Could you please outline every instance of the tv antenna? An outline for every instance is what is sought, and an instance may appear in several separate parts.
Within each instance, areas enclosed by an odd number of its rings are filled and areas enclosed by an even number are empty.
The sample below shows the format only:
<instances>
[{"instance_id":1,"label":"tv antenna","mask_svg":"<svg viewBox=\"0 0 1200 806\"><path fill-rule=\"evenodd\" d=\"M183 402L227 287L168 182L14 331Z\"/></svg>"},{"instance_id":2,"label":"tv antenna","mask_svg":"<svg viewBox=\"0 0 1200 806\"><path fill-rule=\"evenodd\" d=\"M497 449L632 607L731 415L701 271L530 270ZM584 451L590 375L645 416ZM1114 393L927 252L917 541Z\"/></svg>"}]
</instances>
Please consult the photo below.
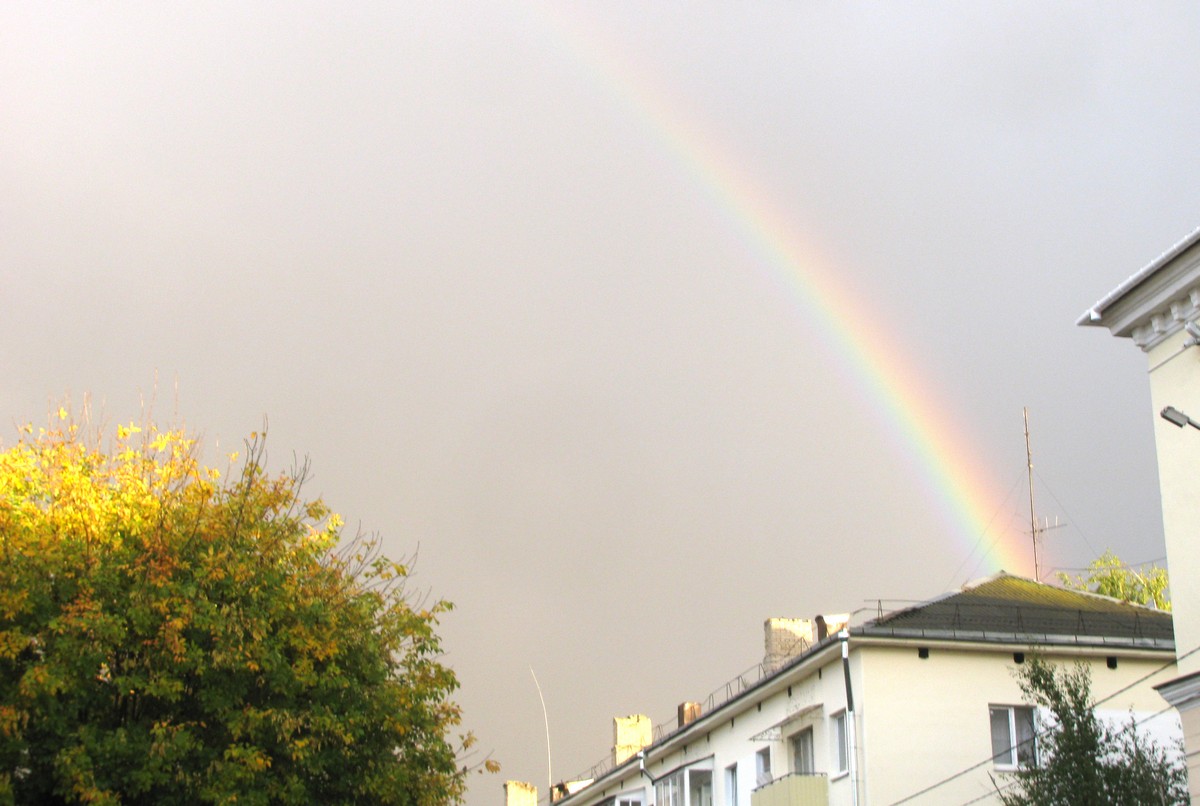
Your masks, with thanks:
<instances>
[{"instance_id":1,"label":"tv antenna","mask_svg":"<svg viewBox=\"0 0 1200 806\"><path fill-rule=\"evenodd\" d=\"M1039 542L1043 533L1051 529L1059 528L1065 524L1059 523L1057 516L1052 526L1047 519L1045 524L1039 524L1036 514L1034 492L1033 467L1030 443L1028 408L1023 406L1024 430L1027 459L1030 519L1034 566L1035 581L1040 581Z\"/></svg>"}]
</instances>

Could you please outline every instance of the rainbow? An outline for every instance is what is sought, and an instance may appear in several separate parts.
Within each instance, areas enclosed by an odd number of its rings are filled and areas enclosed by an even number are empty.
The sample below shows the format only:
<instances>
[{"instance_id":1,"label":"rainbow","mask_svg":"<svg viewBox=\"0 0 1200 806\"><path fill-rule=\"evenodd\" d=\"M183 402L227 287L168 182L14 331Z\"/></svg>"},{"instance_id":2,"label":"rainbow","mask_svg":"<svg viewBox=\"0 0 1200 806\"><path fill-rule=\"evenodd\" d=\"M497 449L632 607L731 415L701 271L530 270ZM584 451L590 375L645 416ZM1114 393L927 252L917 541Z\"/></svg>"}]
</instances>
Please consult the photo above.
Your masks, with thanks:
<instances>
[{"instance_id":1,"label":"rainbow","mask_svg":"<svg viewBox=\"0 0 1200 806\"><path fill-rule=\"evenodd\" d=\"M880 326L881 316L868 310L861 296L852 296L817 252L798 238L782 212L734 162L652 84L652 70L637 69L628 56L605 44L600 25L583 18L580 4L532 1L530 7L535 21L548 27L551 42L564 50L564 57L588 70L594 82L640 119L736 234L742 237L763 268L799 306L799 314L823 339L829 361L849 386L861 392L902 455L918 466L928 504L938 513L965 558L984 550L981 566L1032 575L1028 536L1012 532L997 514L1005 498L979 460L973 446L936 400L937 396L899 347L893 333Z\"/></svg>"}]
</instances>

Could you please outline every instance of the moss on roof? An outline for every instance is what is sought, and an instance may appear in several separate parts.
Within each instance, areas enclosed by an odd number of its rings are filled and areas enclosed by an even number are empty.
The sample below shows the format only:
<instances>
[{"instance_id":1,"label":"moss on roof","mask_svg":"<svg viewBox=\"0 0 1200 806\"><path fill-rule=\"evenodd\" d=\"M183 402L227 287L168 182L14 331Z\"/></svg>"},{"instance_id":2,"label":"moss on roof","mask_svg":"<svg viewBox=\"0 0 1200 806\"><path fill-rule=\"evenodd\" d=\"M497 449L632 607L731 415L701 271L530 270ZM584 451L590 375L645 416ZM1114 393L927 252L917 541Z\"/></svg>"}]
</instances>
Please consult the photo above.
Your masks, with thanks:
<instances>
[{"instance_id":1,"label":"moss on roof","mask_svg":"<svg viewBox=\"0 0 1200 806\"><path fill-rule=\"evenodd\" d=\"M1034 640L1069 640L1076 643L1110 643L1126 641L1164 645L1173 641L1172 618L1168 613L1088 593L1069 590L1003 573L967 586L958 592L881 617L859 628L863 634L968 638L1016 636Z\"/></svg>"}]
</instances>

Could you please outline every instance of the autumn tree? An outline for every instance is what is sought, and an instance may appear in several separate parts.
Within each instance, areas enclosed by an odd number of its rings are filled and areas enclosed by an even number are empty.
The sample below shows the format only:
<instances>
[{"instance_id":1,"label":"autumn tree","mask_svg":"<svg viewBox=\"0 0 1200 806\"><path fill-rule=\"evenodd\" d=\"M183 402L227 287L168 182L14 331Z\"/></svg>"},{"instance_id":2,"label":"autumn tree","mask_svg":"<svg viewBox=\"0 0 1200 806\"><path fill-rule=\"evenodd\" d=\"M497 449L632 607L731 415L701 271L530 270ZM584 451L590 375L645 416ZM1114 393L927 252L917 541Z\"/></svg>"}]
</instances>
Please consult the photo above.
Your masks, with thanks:
<instances>
[{"instance_id":1,"label":"autumn tree","mask_svg":"<svg viewBox=\"0 0 1200 806\"><path fill-rule=\"evenodd\" d=\"M341 520L320 502L302 499L303 468L276 476L265 472L261 437L251 437L242 463L230 456L230 479L197 460L192 440L179 431L121 426L105 451L97 438L84 439L60 409L62 422L47 430L26 428L0 459L0 803L71 804L437 804L461 800L465 775L457 758L462 739L451 736L461 714L449 697L458 685L454 673L441 662L436 625L448 602L415 602L405 591L406 567L381 555L376 539L341 540Z\"/></svg>"},{"instance_id":2,"label":"autumn tree","mask_svg":"<svg viewBox=\"0 0 1200 806\"><path fill-rule=\"evenodd\" d=\"M1187 773L1181 758L1182 751L1172 754L1139 732L1133 719L1119 726L1097 718L1091 698L1090 674L1083 663L1070 668L1057 668L1035 655L1022 666L1017 678L1027 701L1039 706L1049 718L1041 725L1036 742L1035 763L1013 774L1013 779L997 789L1004 806L1144 806L1148 804L1188 804Z\"/></svg>"},{"instance_id":3,"label":"autumn tree","mask_svg":"<svg viewBox=\"0 0 1200 806\"><path fill-rule=\"evenodd\" d=\"M1096 593L1132 603L1152 606L1162 610L1171 610L1168 592L1169 583L1166 569L1155 566L1144 572L1140 572L1123 563L1120 558L1111 551L1107 551L1089 565L1086 575L1072 576L1062 572L1058 573L1059 580L1066 588Z\"/></svg>"}]
</instances>

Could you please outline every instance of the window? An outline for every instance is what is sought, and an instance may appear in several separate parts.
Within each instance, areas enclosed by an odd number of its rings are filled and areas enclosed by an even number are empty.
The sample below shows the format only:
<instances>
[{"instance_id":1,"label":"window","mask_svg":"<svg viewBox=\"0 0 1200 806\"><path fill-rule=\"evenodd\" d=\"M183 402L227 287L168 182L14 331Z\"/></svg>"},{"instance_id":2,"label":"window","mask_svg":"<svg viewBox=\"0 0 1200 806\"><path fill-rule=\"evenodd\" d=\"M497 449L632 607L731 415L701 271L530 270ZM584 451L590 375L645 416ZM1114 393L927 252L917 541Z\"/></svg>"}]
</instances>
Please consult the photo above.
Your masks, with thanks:
<instances>
[{"instance_id":1,"label":"window","mask_svg":"<svg viewBox=\"0 0 1200 806\"><path fill-rule=\"evenodd\" d=\"M618 796L600 802L597 806L642 806L642 800L640 795L636 794L627 794Z\"/></svg>"},{"instance_id":2,"label":"window","mask_svg":"<svg viewBox=\"0 0 1200 806\"><path fill-rule=\"evenodd\" d=\"M726 768L725 773L726 796L725 801L726 806L738 806L738 782L737 765L736 763Z\"/></svg>"},{"instance_id":3,"label":"window","mask_svg":"<svg viewBox=\"0 0 1200 806\"><path fill-rule=\"evenodd\" d=\"M756 768L756 780L757 786L763 786L771 782L772 779L770 757L770 747L761 749L755 754Z\"/></svg>"},{"instance_id":4,"label":"window","mask_svg":"<svg viewBox=\"0 0 1200 806\"><path fill-rule=\"evenodd\" d=\"M990 713L990 726L993 760L998 767L1021 767L1036 763L1036 728L1034 708L1026 706L1001 706L993 705L989 707Z\"/></svg>"},{"instance_id":5,"label":"window","mask_svg":"<svg viewBox=\"0 0 1200 806\"><path fill-rule=\"evenodd\" d=\"M813 774L815 771L813 745L813 730L811 726L790 737L789 742L792 765L792 772L799 774Z\"/></svg>"},{"instance_id":6,"label":"window","mask_svg":"<svg viewBox=\"0 0 1200 806\"><path fill-rule=\"evenodd\" d=\"M689 795L689 806L713 806L712 770L702 770L694 769L689 771L688 777Z\"/></svg>"},{"instance_id":7,"label":"window","mask_svg":"<svg viewBox=\"0 0 1200 806\"><path fill-rule=\"evenodd\" d=\"M661 779L655 784L655 803L659 806L684 806L684 799L683 780L684 772L680 770Z\"/></svg>"},{"instance_id":8,"label":"window","mask_svg":"<svg viewBox=\"0 0 1200 806\"><path fill-rule=\"evenodd\" d=\"M832 728L831 732L833 745L831 749L833 758L836 762L836 772L840 773L849 771L849 741L846 711L842 711L832 716Z\"/></svg>"}]
</instances>

